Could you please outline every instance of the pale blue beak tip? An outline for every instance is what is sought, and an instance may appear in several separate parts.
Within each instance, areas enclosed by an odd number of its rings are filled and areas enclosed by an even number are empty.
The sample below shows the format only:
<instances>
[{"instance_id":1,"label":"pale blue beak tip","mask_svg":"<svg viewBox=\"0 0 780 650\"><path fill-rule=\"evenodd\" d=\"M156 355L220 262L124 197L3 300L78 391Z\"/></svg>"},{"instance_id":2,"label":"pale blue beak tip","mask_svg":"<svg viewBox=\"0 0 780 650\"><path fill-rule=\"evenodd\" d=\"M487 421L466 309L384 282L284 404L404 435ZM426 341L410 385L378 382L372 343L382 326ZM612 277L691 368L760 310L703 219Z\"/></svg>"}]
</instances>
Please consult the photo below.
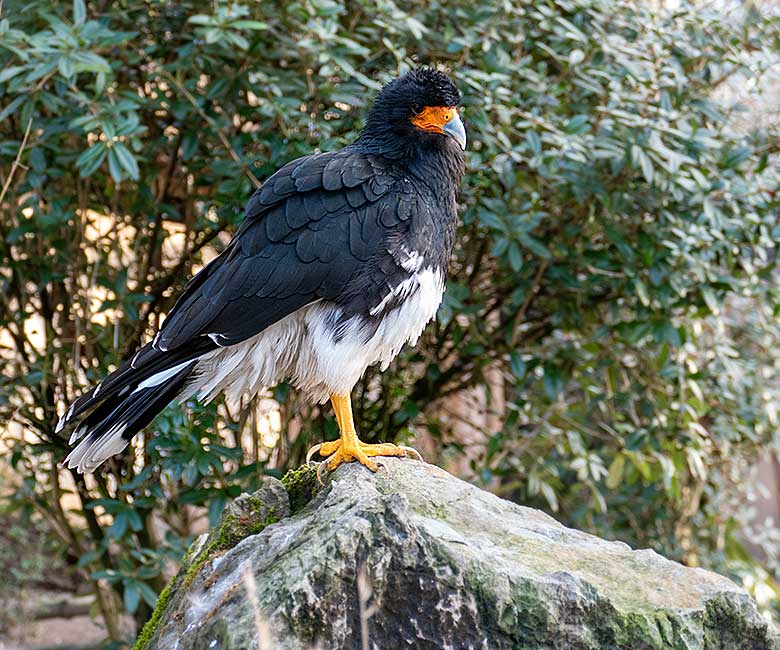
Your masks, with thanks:
<instances>
[{"instance_id":1,"label":"pale blue beak tip","mask_svg":"<svg viewBox=\"0 0 780 650\"><path fill-rule=\"evenodd\" d=\"M465 151L467 143L467 138L465 128L459 115L456 113L454 117L446 124L442 128L443 132L454 139L460 144L461 149Z\"/></svg>"}]
</instances>

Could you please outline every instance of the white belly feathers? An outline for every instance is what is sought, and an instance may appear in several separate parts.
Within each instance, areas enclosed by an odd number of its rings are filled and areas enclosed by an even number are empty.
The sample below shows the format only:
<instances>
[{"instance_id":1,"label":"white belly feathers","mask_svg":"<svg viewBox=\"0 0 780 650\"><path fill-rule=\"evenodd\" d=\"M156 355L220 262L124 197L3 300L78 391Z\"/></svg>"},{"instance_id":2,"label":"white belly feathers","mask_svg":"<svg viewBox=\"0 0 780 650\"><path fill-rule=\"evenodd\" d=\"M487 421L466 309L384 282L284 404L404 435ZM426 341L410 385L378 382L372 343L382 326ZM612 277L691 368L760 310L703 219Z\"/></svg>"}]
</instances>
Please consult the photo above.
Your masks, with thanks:
<instances>
[{"instance_id":1,"label":"white belly feathers","mask_svg":"<svg viewBox=\"0 0 780 650\"><path fill-rule=\"evenodd\" d=\"M193 380L189 383L182 400L196 394L201 400L208 401L224 390L229 400L237 402L243 396L251 396L265 388L288 379L314 402L325 402L331 393L348 394L368 367L379 362L384 370L407 342L415 344L427 323L435 316L444 291L444 275L440 269L427 268L414 274L390 292L381 303L370 309L370 317L355 315L343 321L341 308L333 303L322 301L307 306L288 316L246 341L208 353L199 360ZM384 311L393 296L404 297L400 306Z\"/></svg>"}]
</instances>

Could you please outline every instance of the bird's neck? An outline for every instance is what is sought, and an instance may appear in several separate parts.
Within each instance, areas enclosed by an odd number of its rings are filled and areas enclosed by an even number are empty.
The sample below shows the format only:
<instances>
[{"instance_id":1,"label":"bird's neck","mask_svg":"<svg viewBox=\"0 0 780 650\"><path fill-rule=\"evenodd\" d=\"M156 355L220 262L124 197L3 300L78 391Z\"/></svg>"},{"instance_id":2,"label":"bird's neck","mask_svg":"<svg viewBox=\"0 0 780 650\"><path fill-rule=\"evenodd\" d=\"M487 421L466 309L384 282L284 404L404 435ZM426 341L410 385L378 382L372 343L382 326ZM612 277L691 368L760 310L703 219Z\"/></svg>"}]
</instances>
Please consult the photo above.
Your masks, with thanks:
<instances>
[{"instance_id":1,"label":"bird's neck","mask_svg":"<svg viewBox=\"0 0 780 650\"><path fill-rule=\"evenodd\" d=\"M381 132L366 129L351 146L367 153L374 153L388 159L399 169L414 176L437 192L456 194L465 169L463 153L455 142L448 140L436 145L428 143L424 144L399 137L395 134L387 131Z\"/></svg>"},{"instance_id":2,"label":"bird's neck","mask_svg":"<svg viewBox=\"0 0 780 650\"><path fill-rule=\"evenodd\" d=\"M465 170L464 157L462 152L455 143L448 142L442 147L420 147L416 149L415 154L407 163L408 171L427 185L436 193L451 196L454 201L460 182Z\"/></svg>"}]
</instances>

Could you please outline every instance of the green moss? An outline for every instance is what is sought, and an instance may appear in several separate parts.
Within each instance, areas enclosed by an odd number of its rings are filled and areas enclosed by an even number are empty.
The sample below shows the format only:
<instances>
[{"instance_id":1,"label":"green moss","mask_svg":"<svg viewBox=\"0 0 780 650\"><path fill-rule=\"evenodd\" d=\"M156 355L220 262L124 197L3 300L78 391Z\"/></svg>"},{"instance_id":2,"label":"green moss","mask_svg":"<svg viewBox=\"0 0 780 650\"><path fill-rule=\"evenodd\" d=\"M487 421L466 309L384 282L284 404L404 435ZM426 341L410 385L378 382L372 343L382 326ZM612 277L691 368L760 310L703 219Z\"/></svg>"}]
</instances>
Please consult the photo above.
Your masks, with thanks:
<instances>
[{"instance_id":1,"label":"green moss","mask_svg":"<svg viewBox=\"0 0 780 650\"><path fill-rule=\"evenodd\" d=\"M316 466L304 465L298 468L290 470L285 474L281 480L288 494L292 514L295 514L304 508L320 491L322 487L317 478L317 470Z\"/></svg>"},{"instance_id":2,"label":"green moss","mask_svg":"<svg viewBox=\"0 0 780 650\"><path fill-rule=\"evenodd\" d=\"M203 565L216 555L232 548L245 538L260 532L266 527L278 521L279 518L273 510L262 521L251 516L239 516L232 513L224 516L218 528L212 531L203 550L195 557L184 576L183 587L188 587ZM256 514L262 504L258 504L257 508L252 507L252 513Z\"/></svg>"},{"instance_id":3,"label":"green moss","mask_svg":"<svg viewBox=\"0 0 780 650\"><path fill-rule=\"evenodd\" d=\"M253 510L252 514L248 516L241 516L230 513L225 517L208 542L204 552L211 554L231 548L247 537L259 533L267 526L278 521L279 517L273 510L262 520L256 518L257 512Z\"/></svg>"},{"instance_id":4,"label":"green moss","mask_svg":"<svg viewBox=\"0 0 780 650\"><path fill-rule=\"evenodd\" d=\"M278 521L279 517L273 509L263 519L259 518L265 509L264 504L257 498L250 496L244 498L249 507L249 513L245 515L238 515L231 513L224 515L218 527L211 532L202 550L189 562L190 550L185 556L180 573L160 592L154 611L144 626L132 650L145 650L162 620L163 613L170 602L173 593L189 588L203 565L216 555L232 548L245 538L260 532L266 527Z\"/></svg>"},{"instance_id":5,"label":"green moss","mask_svg":"<svg viewBox=\"0 0 780 650\"><path fill-rule=\"evenodd\" d=\"M273 511L263 520L250 520L248 523L244 518L233 515L227 516L224 521L218 529L215 537L207 546L202 553L203 555L210 556L231 548L247 537L260 533L266 527L278 521L278 517Z\"/></svg>"},{"instance_id":6,"label":"green moss","mask_svg":"<svg viewBox=\"0 0 780 650\"><path fill-rule=\"evenodd\" d=\"M153 635L160 623L164 612L171 599L173 591L172 586L176 578L174 577L159 594L157 600L155 608L151 616L146 622L133 647L133 650L144 650L150 642Z\"/></svg>"}]
</instances>

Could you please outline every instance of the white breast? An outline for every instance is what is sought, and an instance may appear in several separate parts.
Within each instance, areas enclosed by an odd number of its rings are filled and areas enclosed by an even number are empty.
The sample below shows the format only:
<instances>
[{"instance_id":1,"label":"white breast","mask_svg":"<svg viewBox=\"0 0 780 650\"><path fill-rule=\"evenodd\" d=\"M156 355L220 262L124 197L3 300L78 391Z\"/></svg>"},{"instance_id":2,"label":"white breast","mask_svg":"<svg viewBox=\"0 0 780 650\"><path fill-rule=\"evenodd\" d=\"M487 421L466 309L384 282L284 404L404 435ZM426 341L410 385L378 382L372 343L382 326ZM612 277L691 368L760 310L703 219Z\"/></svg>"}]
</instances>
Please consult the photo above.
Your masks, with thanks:
<instances>
[{"instance_id":1,"label":"white breast","mask_svg":"<svg viewBox=\"0 0 780 650\"><path fill-rule=\"evenodd\" d=\"M331 393L348 394L369 366L379 362L384 370L407 342L416 343L425 326L435 315L444 292L444 276L441 270L427 268L416 273L396 287L379 303L370 309L370 317L355 315L344 321L342 309L333 303L322 301L310 305L286 317L257 335L239 344L208 353L198 362L196 378L188 387L185 398L197 393L201 399L208 401L224 390L230 400L237 401L242 396L250 396L265 388L287 379L303 391L311 401L325 402ZM403 302L396 308L384 311L394 296L403 298Z\"/></svg>"}]
</instances>

